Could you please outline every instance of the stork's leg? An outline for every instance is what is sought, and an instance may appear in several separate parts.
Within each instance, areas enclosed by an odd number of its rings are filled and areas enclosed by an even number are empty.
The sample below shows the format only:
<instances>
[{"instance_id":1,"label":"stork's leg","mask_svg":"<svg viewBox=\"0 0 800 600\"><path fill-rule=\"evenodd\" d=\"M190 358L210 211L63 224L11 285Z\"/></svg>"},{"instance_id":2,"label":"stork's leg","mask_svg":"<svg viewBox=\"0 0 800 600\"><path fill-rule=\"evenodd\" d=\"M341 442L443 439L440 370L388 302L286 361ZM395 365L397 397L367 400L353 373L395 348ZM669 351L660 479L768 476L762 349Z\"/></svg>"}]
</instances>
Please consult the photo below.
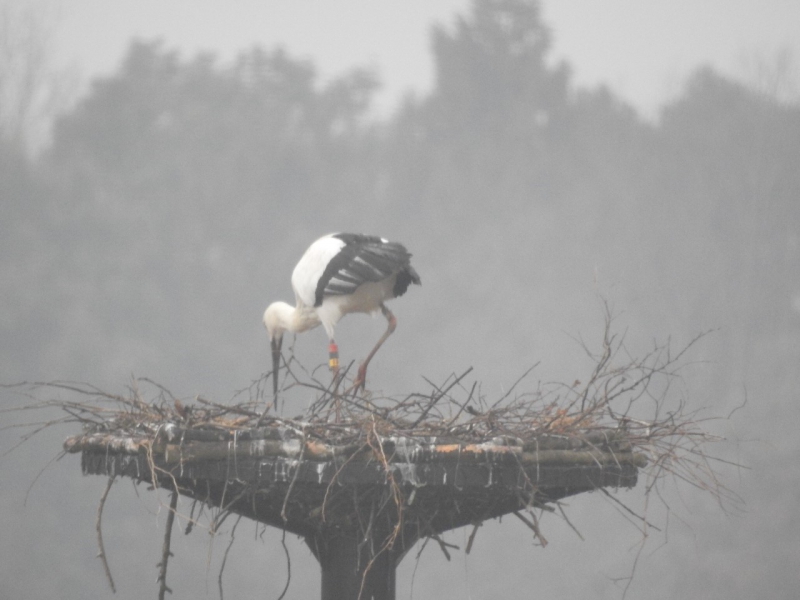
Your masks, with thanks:
<instances>
[{"instance_id":1,"label":"stork's leg","mask_svg":"<svg viewBox=\"0 0 800 600\"><path fill-rule=\"evenodd\" d=\"M364 388L367 368L370 361L385 341L395 330L397 323L396 317L393 314L384 304L381 304L381 310L388 322L387 329L378 341L359 368L356 380L354 383L354 389Z\"/></svg>"}]
</instances>

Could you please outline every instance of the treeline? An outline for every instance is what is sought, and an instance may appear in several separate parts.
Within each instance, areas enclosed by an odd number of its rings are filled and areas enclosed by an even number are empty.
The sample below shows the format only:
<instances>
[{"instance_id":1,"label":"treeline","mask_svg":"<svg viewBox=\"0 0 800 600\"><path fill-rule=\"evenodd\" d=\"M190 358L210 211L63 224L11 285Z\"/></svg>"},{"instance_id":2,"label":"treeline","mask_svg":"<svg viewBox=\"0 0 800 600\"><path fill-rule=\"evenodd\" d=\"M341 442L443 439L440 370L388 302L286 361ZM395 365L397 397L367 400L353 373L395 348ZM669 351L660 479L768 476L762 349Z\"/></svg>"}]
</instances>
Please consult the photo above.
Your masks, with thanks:
<instances>
[{"instance_id":1,"label":"treeline","mask_svg":"<svg viewBox=\"0 0 800 600\"><path fill-rule=\"evenodd\" d=\"M510 316L563 302L575 289L572 279L598 268L610 282L636 281L623 292L623 305L637 302L635 288L649 290L641 300L643 317L668 333L734 322L743 326L733 343L754 346L776 335L799 335L800 284L787 274L800 272L800 110L705 68L693 75L682 95L665 107L658 124L647 123L608 89L579 89L572 83L569 64L552 64L550 33L539 17L538 3L521 0L476 0L469 14L432 32L436 82L429 95L407 98L396 114L383 120L370 117L370 102L379 84L375 74L360 69L321 85L313 65L282 50L252 48L227 65L206 54L184 58L162 42L133 42L116 74L98 79L76 106L56 121L51 147L32 163L5 142L0 169L3 203L2 275L7 296L3 314L3 362L21 374L44 357L83 365L102 347L126 346L119 356L103 356L118 368L138 350L154 364L179 364L175 352L213 369L215 356L233 351L247 323L259 323L249 298L288 293L290 267L308 241L329 230L367 230L403 238L425 262L424 284L434 283L427 297L448 314L448 324L417 308L428 332L472 332L487 339L514 321ZM497 319L475 323L471 307L497 306ZM527 337L511 330L497 348L523 346Z\"/></svg>"}]
</instances>

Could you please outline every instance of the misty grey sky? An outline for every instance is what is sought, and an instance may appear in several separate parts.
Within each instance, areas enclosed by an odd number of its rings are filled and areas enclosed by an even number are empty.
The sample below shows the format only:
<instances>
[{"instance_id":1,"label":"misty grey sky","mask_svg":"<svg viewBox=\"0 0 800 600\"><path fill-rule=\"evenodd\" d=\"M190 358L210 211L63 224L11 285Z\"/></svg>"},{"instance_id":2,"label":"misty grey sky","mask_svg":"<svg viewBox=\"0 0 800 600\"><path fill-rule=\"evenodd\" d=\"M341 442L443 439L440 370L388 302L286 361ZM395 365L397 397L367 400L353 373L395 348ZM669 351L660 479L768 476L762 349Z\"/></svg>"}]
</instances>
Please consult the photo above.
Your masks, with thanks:
<instances>
[{"instance_id":1,"label":"misty grey sky","mask_svg":"<svg viewBox=\"0 0 800 600\"><path fill-rule=\"evenodd\" d=\"M673 380L655 384L673 406L696 410L702 429L728 439L709 449L723 460L720 481L744 500L721 505L666 476L646 502L644 477L637 490L612 498L589 493L570 501L570 521L547 516L548 550L532 548L531 531L517 523L487 523L467 557L468 527L447 538L461 547L451 563L430 543L417 571L413 548L400 573L398 597L506 597L529 588L549 597L621 600L627 576L636 571L629 598L739 600L782 598L797 587L800 544L794 515L800 491L800 402L800 235L798 106L780 107L728 85L730 75L752 79L744 58L758 53L768 61L782 45L794 53L795 98L800 100L800 0L544 0L543 19L553 30L553 59L569 61L578 86L605 84L648 115L681 91L684 78L701 64L711 64L724 78L709 77L662 128L641 126L600 101L569 105L551 72L530 74L530 82L547 84L564 120L544 136L520 103L536 95L504 82L499 97L514 109L501 120L471 120L472 98L454 97L405 121L414 129L387 128L383 135L337 134L341 110L303 88L301 118L281 128L296 106L275 101L267 85L253 102L244 81L227 81L216 71L195 83L186 67L152 81L155 92L121 101L113 93L160 73L148 70L89 98L84 110L67 112L52 153L24 165L12 141L0 157L0 382L55 380L84 381L126 395L144 375L191 403L197 395L223 402L263 398L260 376L269 370L269 341L260 320L269 301L292 298L291 271L310 241L328 231L366 231L405 241L425 285L397 301L398 330L370 367L370 384L379 396L400 397L475 366L457 400L475 392L488 403L553 382L587 381L595 364L583 348L602 354L603 297L617 317L610 332L626 342L619 361L659 355L655 344L667 343L676 352L705 330ZM285 46L293 59L305 56L328 78L356 67L374 67L385 84L380 108L390 108L409 87L425 94L432 82L430 27L469 13L470 0L0 0L45 17L58 66L75 66L84 78L117 71L132 38L161 38L188 58L205 49L227 59L253 46ZM51 429L8 454L26 431L4 425L39 420L26 412L0 414L0 598L151 598L165 515L157 495L125 486L111 496L102 526L119 593L112 597L96 554L95 518L105 478L81 477L78 456L70 456L40 474L79 426ZM233 596L279 596L287 565L277 528L263 542L252 526L237 537L225 578ZM193 536L174 535L176 560L168 578L178 597L213 597L232 519L215 543L200 527ZM383 320L353 316L336 328L342 361L360 361L384 330ZM312 598L319 582L315 558L293 538L291 598ZM327 337L321 329L298 337L291 354L324 382ZM646 538L616 502L624 502L664 531ZM281 414L294 415L315 399L311 390L297 386ZM0 387L0 410L26 400ZM474 69L466 88L480 93L485 69ZM171 127L162 127L165 109L188 112ZM160 388L142 396L153 403L165 401ZM532 364L537 368L515 389L515 382ZM646 405L629 414L647 419Z\"/></svg>"},{"instance_id":2,"label":"misty grey sky","mask_svg":"<svg viewBox=\"0 0 800 600\"><path fill-rule=\"evenodd\" d=\"M470 0L238 0L234 3L215 0L2 0L13 4L42 5L57 29L56 49L60 66L76 66L84 80L115 69L133 36L149 39L159 37L189 56L203 49L215 52L225 59L256 43L268 48L281 44L295 57L311 58L323 77L331 77L357 66L375 67L384 86L378 100L381 110L391 109L406 90L427 91L433 76L429 38L430 26L435 22L451 25L455 15L468 13ZM700 64L710 64L727 75L753 79L752 57L758 55L771 60L781 48L790 50L796 65L800 54L800 1L791 0L672 0L668 2L620 0L543 1L543 17L554 33L554 58L567 60L573 67L576 82L581 85L605 83L646 114L653 115L665 100L678 93L684 77Z\"/></svg>"}]
</instances>

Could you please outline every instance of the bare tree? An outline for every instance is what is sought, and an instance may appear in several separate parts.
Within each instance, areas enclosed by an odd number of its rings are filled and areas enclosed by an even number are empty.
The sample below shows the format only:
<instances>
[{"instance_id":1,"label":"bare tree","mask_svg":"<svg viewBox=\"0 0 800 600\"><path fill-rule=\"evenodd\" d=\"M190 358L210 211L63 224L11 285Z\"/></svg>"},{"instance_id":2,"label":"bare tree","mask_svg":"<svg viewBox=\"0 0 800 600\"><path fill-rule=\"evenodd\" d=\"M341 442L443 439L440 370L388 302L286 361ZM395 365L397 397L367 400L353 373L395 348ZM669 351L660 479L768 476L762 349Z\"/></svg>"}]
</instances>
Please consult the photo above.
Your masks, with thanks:
<instances>
[{"instance_id":1,"label":"bare tree","mask_svg":"<svg viewBox=\"0 0 800 600\"><path fill-rule=\"evenodd\" d=\"M0 0L0 139L23 149L27 154L33 154L47 142L50 126L56 113L65 106L72 90L74 78L56 71L52 63L53 54L54 20L48 16L44 8L7 0Z\"/></svg>"},{"instance_id":2,"label":"bare tree","mask_svg":"<svg viewBox=\"0 0 800 600\"><path fill-rule=\"evenodd\" d=\"M768 99L787 105L797 105L800 101L800 85L797 64L791 48L782 45L772 53L755 52L743 54L739 61L743 78L748 88Z\"/></svg>"}]
</instances>

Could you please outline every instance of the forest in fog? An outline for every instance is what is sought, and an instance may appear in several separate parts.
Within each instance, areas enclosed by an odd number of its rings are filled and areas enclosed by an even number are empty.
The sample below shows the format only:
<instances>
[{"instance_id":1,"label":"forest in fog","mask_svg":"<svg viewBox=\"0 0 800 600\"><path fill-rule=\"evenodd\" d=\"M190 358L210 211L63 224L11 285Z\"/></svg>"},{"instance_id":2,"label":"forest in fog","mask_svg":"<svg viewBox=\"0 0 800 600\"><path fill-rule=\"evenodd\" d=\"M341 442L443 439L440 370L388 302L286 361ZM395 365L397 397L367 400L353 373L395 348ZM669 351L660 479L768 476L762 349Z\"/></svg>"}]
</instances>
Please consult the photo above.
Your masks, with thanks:
<instances>
[{"instance_id":1,"label":"forest in fog","mask_svg":"<svg viewBox=\"0 0 800 600\"><path fill-rule=\"evenodd\" d=\"M54 120L51 143L31 156L4 108L0 144L0 382L81 380L115 392L134 377L148 377L190 402L197 394L223 403L269 370L269 346L260 315L271 300L293 301L290 272L307 245L325 232L350 231L381 235L407 245L423 284L392 304L399 328L371 365L369 384L387 395L407 393L472 366L483 395L498 399L528 367L540 363L522 386L549 380L571 381L592 367L578 340L592 347L601 342L604 298L632 356L668 339L677 350L704 331L672 393L710 417L710 430L728 439L712 452L743 467L721 471L742 502L722 507L675 481L667 489L672 510L639 559L630 598L789 598L799 582L795 563L800 551L794 515L800 493L800 407L800 102L777 97L772 80L741 82L700 66L652 123L605 88L583 89L573 84L569 65L551 59L551 36L535 2L478 0L453 24L435 26L430 39L437 77L430 93L407 97L395 114L377 117L371 109L381 74L362 68L322 82L310 62L293 57L291 48L248 48L230 63L209 55L182 56L165 40L134 40L115 73L94 80L86 93ZM620 598L641 533L597 494L571 500L571 519L587 541L582 541L555 515L542 520L552 544L543 550L513 523L486 524L467 558L461 531L448 537L463 548L449 563L430 546L416 563L414 550L399 571L399 597L517 597L521 589L552 597ZM33 480L73 431L51 429L8 454L21 430L0 430L0 597L112 598L94 554L94 517L103 478L82 478L75 455L51 465L27 494ZM120 598L152 597L162 519L153 493L118 482L106 508L106 543ZM226 575L231 597L278 597L286 579L286 559L273 531L260 537L253 526L233 552ZM216 570L226 542L196 532L176 542L173 582L177 597L216 597ZM343 362L363 357L386 323L351 315L336 329ZM314 558L303 545L293 540L291 598L315 597L319 586ZM326 361L326 340L322 329L298 337L294 351L309 369ZM0 408L22 402L11 390L0 390ZM635 506L641 488L619 494Z\"/></svg>"}]
</instances>

